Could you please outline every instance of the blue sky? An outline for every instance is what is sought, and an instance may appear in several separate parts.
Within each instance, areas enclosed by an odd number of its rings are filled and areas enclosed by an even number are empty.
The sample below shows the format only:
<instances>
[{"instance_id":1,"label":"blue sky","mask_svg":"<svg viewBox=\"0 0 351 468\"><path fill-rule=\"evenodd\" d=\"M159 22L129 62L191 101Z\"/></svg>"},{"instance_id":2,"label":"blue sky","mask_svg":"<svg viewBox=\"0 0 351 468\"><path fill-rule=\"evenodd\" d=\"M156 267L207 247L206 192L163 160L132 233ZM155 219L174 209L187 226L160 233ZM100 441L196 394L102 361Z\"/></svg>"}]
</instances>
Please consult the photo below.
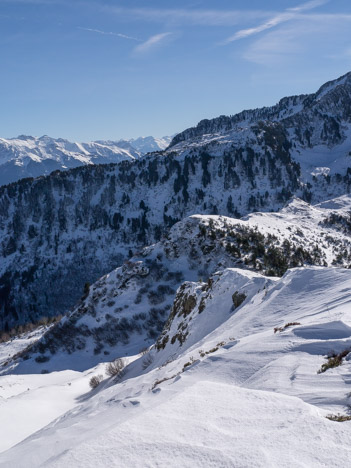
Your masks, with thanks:
<instances>
[{"instance_id":1,"label":"blue sky","mask_svg":"<svg viewBox=\"0 0 351 468\"><path fill-rule=\"evenodd\" d=\"M160 136L172 134L194 125L201 119L233 114L243 109L275 104L283 96L315 91L322 84L351 70L351 0L315 0L303 2L288 0L219 0L215 1L123 0L0 0L0 76L1 102L0 137L12 137L21 134L48 135L76 140L115 139L149 135Z\"/></svg>"}]
</instances>

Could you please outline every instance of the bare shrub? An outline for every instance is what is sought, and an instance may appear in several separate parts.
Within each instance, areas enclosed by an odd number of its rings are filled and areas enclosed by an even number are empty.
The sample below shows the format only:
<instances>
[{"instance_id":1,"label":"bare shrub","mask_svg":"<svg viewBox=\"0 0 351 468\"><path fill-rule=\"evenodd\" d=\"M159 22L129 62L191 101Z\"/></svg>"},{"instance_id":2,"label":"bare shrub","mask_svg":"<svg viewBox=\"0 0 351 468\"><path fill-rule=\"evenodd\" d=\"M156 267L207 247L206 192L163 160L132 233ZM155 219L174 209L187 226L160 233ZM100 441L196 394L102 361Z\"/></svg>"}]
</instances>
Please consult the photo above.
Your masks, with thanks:
<instances>
[{"instance_id":1,"label":"bare shrub","mask_svg":"<svg viewBox=\"0 0 351 468\"><path fill-rule=\"evenodd\" d=\"M15 338L25 333L29 333L38 328L43 326L45 327L57 322L58 322L62 319L62 315L58 315L50 318L46 317L42 317L39 321L33 324L33 323L28 322L24 324L18 325L10 330L8 331L0 330L0 343L7 342L14 338Z\"/></svg>"},{"instance_id":2,"label":"bare shrub","mask_svg":"<svg viewBox=\"0 0 351 468\"><path fill-rule=\"evenodd\" d=\"M89 384L91 388L92 389L93 389L97 388L102 381L103 380L103 376L101 375L95 375L90 379Z\"/></svg>"},{"instance_id":3,"label":"bare shrub","mask_svg":"<svg viewBox=\"0 0 351 468\"><path fill-rule=\"evenodd\" d=\"M327 362L321 366L321 367L317 373L320 374L326 372L328 369L333 368L340 366L343 362L343 360L351 351L351 349L348 348L338 354L333 353L328 357L327 358Z\"/></svg>"},{"instance_id":4,"label":"bare shrub","mask_svg":"<svg viewBox=\"0 0 351 468\"><path fill-rule=\"evenodd\" d=\"M342 415L338 413L337 415L330 414L326 416L326 418L332 421L340 422L344 422L349 421L351 420L351 416L349 415Z\"/></svg>"},{"instance_id":5,"label":"bare shrub","mask_svg":"<svg viewBox=\"0 0 351 468\"><path fill-rule=\"evenodd\" d=\"M110 377L119 375L121 376L123 371L125 367L125 363L123 359L119 358L118 358L113 361L107 364L106 368L106 372Z\"/></svg>"},{"instance_id":6,"label":"bare shrub","mask_svg":"<svg viewBox=\"0 0 351 468\"><path fill-rule=\"evenodd\" d=\"M281 327L275 327L274 329L274 333L281 332L282 332L289 327L293 326L297 326L302 324L299 322L290 322Z\"/></svg>"},{"instance_id":7,"label":"bare shrub","mask_svg":"<svg viewBox=\"0 0 351 468\"><path fill-rule=\"evenodd\" d=\"M41 326L45 326L49 324L50 319L47 317L45 316L41 318L38 323L40 327Z\"/></svg>"},{"instance_id":8,"label":"bare shrub","mask_svg":"<svg viewBox=\"0 0 351 468\"><path fill-rule=\"evenodd\" d=\"M2 332L0 335L0 343L1 343L5 342L10 341L11 337L10 336L7 332Z\"/></svg>"}]
</instances>

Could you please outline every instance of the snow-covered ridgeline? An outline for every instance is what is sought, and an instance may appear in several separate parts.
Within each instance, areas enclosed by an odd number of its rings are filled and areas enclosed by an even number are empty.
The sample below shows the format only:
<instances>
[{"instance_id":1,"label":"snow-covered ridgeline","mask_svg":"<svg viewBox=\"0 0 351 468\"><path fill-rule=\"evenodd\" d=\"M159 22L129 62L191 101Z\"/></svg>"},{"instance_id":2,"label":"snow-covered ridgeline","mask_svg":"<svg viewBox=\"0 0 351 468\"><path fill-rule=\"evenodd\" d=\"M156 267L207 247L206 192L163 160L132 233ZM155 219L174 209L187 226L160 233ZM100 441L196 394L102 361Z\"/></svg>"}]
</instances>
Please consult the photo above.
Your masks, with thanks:
<instances>
[{"instance_id":1,"label":"snow-covered ridgeline","mask_svg":"<svg viewBox=\"0 0 351 468\"><path fill-rule=\"evenodd\" d=\"M351 82L351 71L345 75L337 79L324 84L315 94L286 97L282 99L274 106L251 110L247 110L232 116L221 116L217 118L202 121L195 127L185 130L174 137L171 144L174 149L185 147L191 141L197 139L204 139L212 135L220 136L234 134L246 128L254 128L261 122L279 123L286 130L292 130L291 143L300 146L314 146L322 143L328 146L340 143L343 139L343 126L350 122Z\"/></svg>"}]
</instances>

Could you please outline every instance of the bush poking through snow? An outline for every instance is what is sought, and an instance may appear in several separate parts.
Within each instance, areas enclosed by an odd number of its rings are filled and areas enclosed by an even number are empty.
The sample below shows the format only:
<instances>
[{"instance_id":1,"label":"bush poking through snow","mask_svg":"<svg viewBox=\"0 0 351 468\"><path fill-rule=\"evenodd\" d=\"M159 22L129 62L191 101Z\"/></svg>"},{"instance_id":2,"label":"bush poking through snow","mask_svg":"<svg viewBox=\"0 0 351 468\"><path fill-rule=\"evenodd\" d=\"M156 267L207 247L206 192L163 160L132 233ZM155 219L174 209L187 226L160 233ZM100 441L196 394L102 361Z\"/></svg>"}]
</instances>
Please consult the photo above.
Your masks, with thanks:
<instances>
[{"instance_id":1,"label":"bush poking through snow","mask_svg":"<svg viewBox=\"0 0 351 468\"><path fill-rule=\"evenodd\" d=\"M321 367L317 373L320 374L331 368L334 368L339 366L342 364L343 360L351 351L350 349L347 349L338 354L333 353L331 356L327 357L327 362L321 366Z\"/></svg>"},{"instance_id":2,"label":"bush poking through snow","mask_svg":"<svg viewBox=\"0 0 351 468\"><path fill-rule=\"evenodd\" d=\"M93 389L97 388L102 381L103 380L103 376L101 375L95 375L90 379L89 384L91 388L92 389Z\"/></svg>"},{"instance_id":3,"label":"bush poking through snow","mask_svg":"<svg viewBox=\"0 0 351 468\"><path fill-rule=\"evenodd\" d=\"M237 290L232 296L232 298L233 304L235 309L239 307L245 300L247 296L243 293L239 293Z\"/></svg>"},{"instance_id":4,"label":"bush poking through snow","mask_svg":"<svg viewBox=\"0 0 351 468\"><path fill-rule=\"evenodd\" d=\"M118 375L121 376L123 371L125 367L125 363L123 359L119 358L118 358L113 361L107 364L106 368L106 372L109 376L113 377Z\"/></svg>"},{"instance_id":5,"label":"bush poking through snow","mask_svg":"<svg viewBox=\"0 0 351 468\"><path fill-rule=\"evenodd\" d=\"M183 367L182 372L184 372L186 368L187 368L196 362L200 361L197 359L195 360L193 356L191 356L189 362L185 363Z\"/></svg>"},{"instance_id":6,"label":"bush poking through snow","mask_svg":"<svg viewBox=\"0 0 351 468\"><path fill-rule=\"evenodd\" d=\"M217 343L217 345L213 348L207 351L201 350L200 349L199 353L202 358L209 354L216 352L220 348L222 347L227 343L224 341Z\"/></svg>"},{"instance_id":7,"label":"bush poking through snow","mask_svg":"<svg viewBox=\"0 0 351 468\"><path fill-rule=\"evenodd\" d=\"M164 382L172 379L177 377L177 376L181 374L181 372L177 372L179 373L173 375L169 377L164 377L163 379L157 380L156 380L151 388L153 390L159 385Z\"/></svg>"},{"instance_id":8,"label":"bush poking through snow","mask_svg":"<svg viewBox=\"0 0 351 468\"><path fill-rule=\"evenodd\" d=\"M282 327L275 327L274 329L274 333L281 332L282 332L287 328L293 326L301 325L301 323L297 322L291 322L286 324Z\"/></svg>"},{"instance_id":9,"label":"bush poking through snow","mask_svg":"<svg viewBox=\"0 0 351 468\"><path fill-rule=\"evenodd\" d=\"M351 416L349 415L342 415L338 413L337 415L330 414L326 416L326 418L332 421L340 422L351 421Z\"/></svg>"}]
</instances>

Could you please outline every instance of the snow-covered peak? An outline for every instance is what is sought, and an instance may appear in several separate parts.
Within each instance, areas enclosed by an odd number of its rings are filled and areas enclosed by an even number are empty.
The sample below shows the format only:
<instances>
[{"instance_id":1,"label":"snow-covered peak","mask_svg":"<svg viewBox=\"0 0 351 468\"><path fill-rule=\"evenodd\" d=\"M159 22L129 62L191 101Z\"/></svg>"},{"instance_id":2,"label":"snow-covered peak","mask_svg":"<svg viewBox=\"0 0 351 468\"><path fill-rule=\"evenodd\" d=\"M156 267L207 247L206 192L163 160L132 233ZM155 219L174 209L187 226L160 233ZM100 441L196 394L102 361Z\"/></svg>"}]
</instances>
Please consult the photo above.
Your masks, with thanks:
<instances>
[{"instance_id":1,"label":"snow-covered peak","mask_svg":"<svg viewBox=\"0 0 351 468\"><path fill-rule=\"evenodd\" d=\"M4 185L25 177L35 177L48 174L55 170L64 170L84 165L116 163L125 160L133 160L138 159L146 153L165 150L171 141L171 137L155 138L151 136L127 140L99 140L91 142L71 142L62 138L53 138L47 135L39 137L21 135L16 138L0 138L0 185Z\"/></svg>"},{"instance_id":2,"label":"snow-covered peak","mask_svg":"<svg viewBox=\"0 0 351 468\"><path fill-rule=\"evenodd\" d=\"M190 128L176 135L171 142L170 149L182 151L191 145L197 139L205 139L211 136L213 141L215 136L227 136L227 139L234 141L240 139L240 144L251 146L254 139L249 133L243 134L242 129L252 129L251 133L255 133L255 128L265 122L266 127L278 122L283 131L289 135L289 144L297 149L313 147L320 145L333 146L343 143L349 136L345 128L351 121L350 115L348 110L351 102L351 72L336 80L326 83L315 94L286 97L282 99L275 106L251 110L245 110L233 116L222 116L209 120L202 120L196 127Z\"/></svg>"},{"instance_id":3,"label":"snow-covered peak","mask_svg":"<svg viewBox=\"0 0 351 468\"><path fill-rule=\"evenodd\" d=\"M36 177L40 175L45 175L57 169L63 170L84 165L115 163L124 160L133 160L140 157L142 154L130 145L119 145L115 142L97 142L81 143L71 142L61 138L55 139L45 135L41 137L22 136L16 138L8 139L0 138L0 166L1 170L0 181L0 185L4 185L24 177Z\"/></svg>"},{"instance_id":4,"label":"snow-covered peak","mask_svg":"<svg viewBox=\"0 0 351 468\"><path fill-rule=\"evenodd\" d=\"M173 137L167 136L159 138L156 138L152 136L147 137L141 137L134 139L127 140L131 145L133 147L138 151L144 154L157 151L162 151L166 149L169 145Z\"/></svg>"},{"instance_id":5,"label":"snow-covered peak","mask_svg":"<svg viewBox=\"0 0 351 468\"><path fill-rule=\"evenodd\" d=\"M303 213L311 213L311 210L313 210L313 207L309 204L303 200L295 196L286 204L286 206L282 209L282 213L286 213L289 214L289 213L301 215Z\"/></svg>"},{"instance_id":6,"label":"snow-covered peak","mask_svg":"<svg viewBox=\"0 0 351 468\"><path fill-rule=\"evenodd\" d=\"M317 99L321 99L323 97L331 91L335 89L339 86L346 85L350 86L351 84L351 72L349 72L344 75L334 80L332 80L328 82L321 86L319 90L317 91L316 96Z\"/></svg>"}]
</instances>

